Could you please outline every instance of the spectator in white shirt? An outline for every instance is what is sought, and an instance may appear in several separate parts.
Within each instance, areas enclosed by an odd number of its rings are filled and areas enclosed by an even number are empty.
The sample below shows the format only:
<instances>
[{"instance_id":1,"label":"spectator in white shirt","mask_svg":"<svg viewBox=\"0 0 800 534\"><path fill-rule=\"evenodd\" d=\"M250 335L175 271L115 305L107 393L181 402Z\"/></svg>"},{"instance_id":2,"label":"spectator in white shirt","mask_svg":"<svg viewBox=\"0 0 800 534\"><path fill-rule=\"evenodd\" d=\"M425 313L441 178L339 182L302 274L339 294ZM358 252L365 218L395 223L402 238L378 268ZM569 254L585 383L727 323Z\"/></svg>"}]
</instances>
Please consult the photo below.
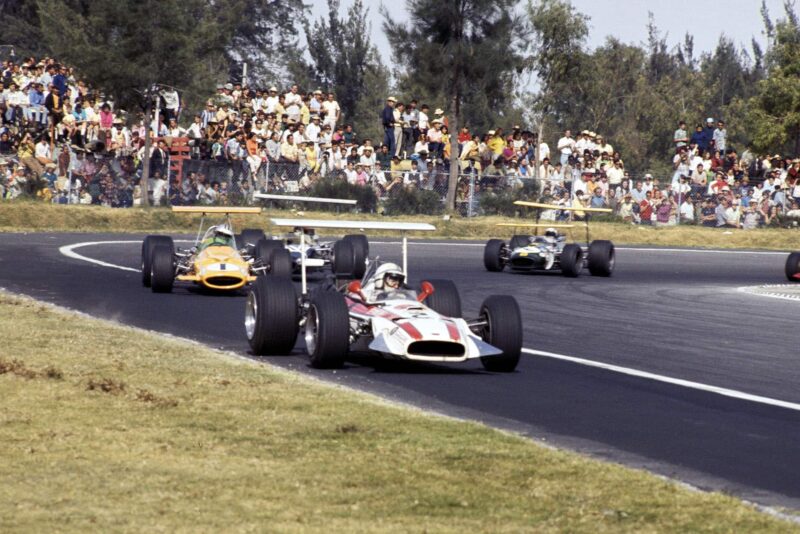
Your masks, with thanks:
<instances>
[{"instance_id":1,"label":"spectator in white shirt","mask_svg":"<svg viewBox=\"0 0 800 534\"><path fill-rule=\"evenodd\" d=\"M559 139L557 144L557 148L560 154L560 162L562 166L566 165L568 161L569 157L575 149L576 142L572 137L571 130L566 130L563 137Z\"/></svg>"}]
</instances>

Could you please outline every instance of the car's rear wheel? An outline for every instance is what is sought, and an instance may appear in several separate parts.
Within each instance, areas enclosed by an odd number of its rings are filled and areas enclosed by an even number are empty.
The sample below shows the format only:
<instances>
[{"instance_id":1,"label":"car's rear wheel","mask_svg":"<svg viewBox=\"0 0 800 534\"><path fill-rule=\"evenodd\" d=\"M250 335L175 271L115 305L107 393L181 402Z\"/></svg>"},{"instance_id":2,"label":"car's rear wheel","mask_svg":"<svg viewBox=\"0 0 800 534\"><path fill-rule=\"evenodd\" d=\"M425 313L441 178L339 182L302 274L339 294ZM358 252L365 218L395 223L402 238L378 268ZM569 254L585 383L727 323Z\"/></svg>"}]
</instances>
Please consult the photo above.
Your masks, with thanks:
<instances>
[{"instance_id":1,"label":"car's rear wheel","mask_svg":"<svg viewBox=\"0 0 800 534\"><path fill-rule=\"evenodd\" d=\"M615 251L613 243L607 240L595 240L590 243L588 250L588 269L593 276L601 276L606 277L611 276L615 265Z\"/></svg>"},{"instance_id":2,"label":"car's rear wheel","mask_svg":"<svg viewBox=\"0 0 800 534\"><path fill-rule=\"evenodd\" d=\"M337 277L352 277L355 269L355 254L352 243L347 240L340 240L335 242L332 248L331 265L333 272Z\"/></svg>"},{"instance_id":3,"label":"car's rear wheel","mask_svg":"<svg viewBox=\"0 0 800 534\"><path fill-rule=\"evenodd\" d=\"M268 273L273 276L290 277L292 276L292 260L291 255L288 250L281 248L271 250L270 258L268 261Z\"/></svg>"},{"instance_id":4,"label":"car's rear wheel","mask_svg":"<svg viewBox=\"0 0 800 534\"><path fill-rule=\"evenodd\" d=\"M172 291L175 275L174 255L171 247L161 244L154 247L150 255L151 286L152 292L163 293L168 293Z\"/></svg>"},{"instance_id":5,"label":"car's rear wheel","mask_svg":"<svg viewBox=\"0 0 800 534\"><path fill-rule=\"evenodd\" d=\"M515 370L520 359L522 344L522 325L520 309L515 298L507 295L495 295L487 298L481 307L480 318L486 325L482 327L480 335L483 340L493 346L503 351L501 355L485 356L481 357L481 363L486 370L494 372L511 372Z\"/></svg>"},{"instance_id":6,"label":"car's rear wheel","mask_svg":"<svg viewBox=\"0 0 800 534\"><path fill-rule=\"evenodd\" d=\"M460 296L457 288L453 282L449 280L428 280L434 288L434 292L426 298L425 303L431 309L443 316L453 318L462 318L462 312Z\"/></svg>"},{"instance_id":7,"label":"car's rear wheel","mask_svg":"<svg viewBox=\"0 0 800 534\"><path fill-rule=\"evenodd\" d=\"M490 239L486 244L484 250L484 264L486 269L491 272L498 272L503 270L505 266L505 263L501 257L502 252L506 244L500 239Z\"/></svg>"},{"instance_id":8,"label":"car's rear wheel","mask_svg":"<svg viewBox=\"0 0 800 534\"><path fill-rule=\"evenodd\" d=\"M163 235L152 235L150 236L146 236L142 243L141 254L141 262L142 282L144 287L150 287L151 283L151 260L153 248L157 245L165 245L170 247L173 254L174 254L174 243L171 237Z\"/></svg>"},{"instance_id":9,"label":"car's rear wheel","mask_svg":"<svg viewBox=\"0 0 800 534\"><path fill-rule=\"evenodd\" d=\"M334 291L319 291L311 299L307 313L305 326L304 337L311 364L314 368L338 368L344 364L349 348L349 315L347 305L343 295Z\"/></svg>"},{"instance_id":10,"label":"car's rear wheel","mask_svg":"<svg viewBox=\"0 0 800 534\"><path fill-rule=\"evenodd\" d=\"M269 270L270 260L274 251L279 250L284 250L284 246L282 242L277 240L263 238L256 242L254 253L254 257L264 266Z\"/></svg>"},{"instance_id":11,"label":"car's rear wheel","mask_svg":"<svg viewBox=\"0 0 800 534\"><path fill-rule=\"evenodd\" d=\"M261 355L288 354L292 349L296 341L299 328L297 298L294 286L290 278L271 277L258 277L247 296L245 315L245 328L249 344L254 354Z\"/></svg>"},{"instance_id":12,"label":"car's rear wheel","mask_svg":"<svg viewBox=\"0 0 800 534\"><path fill-rule=\"evenodd\" d=\"M788 257L785 266L785 272L787 279L791 282L800 282L800 252L792 252Z\"/></svg>"},{"instance_id":13,"label":"car's rear wheel","mask_svg":"<svg viewBox=\"0 0 800 534\"><path fill-rule=\"evenodd\" d=\"M517 248L524 247L528 246L531 242L531 236L527 235L514 235L511 239L509 245L509 249L513 250Z\"/></svg>"},{"instance_id":14,"label":"car's rear wheel","mask_svg":"<svg viewBox=\"0 0 800 534\"><path fill-rule=\"evenodd\" d=\"M351 242L354 252L354 269L352 273L353 278L361 279L366 271L367 261L369 254L369 244L367 236L360 234L350 234L344 236L343 240Z\"/></svg>"},{"instance_id":15,"label":"car's rear wheel","mask_svg":"<svg viewBox=\"0 0 800 534\"><path fill-rule=\"evenodd\" d=\"M240 249L246 249L250 252L255 250L259 241L263 239L266 240L265 233L260 229L244 229L241 233L237 240L237 244Z\"/></svg>"},{"instance_id":16,"label":"car's rear wheel","mask_svg":"<svg viewBox=\"0 0 800 534\"><path fill-rule=\"evenodd\" d=\"M560 264L563 275L567 277L578 277L583 266L582 249L576 244L567 244L564 247L560 256Z\"/></svg>"}]
</instances>

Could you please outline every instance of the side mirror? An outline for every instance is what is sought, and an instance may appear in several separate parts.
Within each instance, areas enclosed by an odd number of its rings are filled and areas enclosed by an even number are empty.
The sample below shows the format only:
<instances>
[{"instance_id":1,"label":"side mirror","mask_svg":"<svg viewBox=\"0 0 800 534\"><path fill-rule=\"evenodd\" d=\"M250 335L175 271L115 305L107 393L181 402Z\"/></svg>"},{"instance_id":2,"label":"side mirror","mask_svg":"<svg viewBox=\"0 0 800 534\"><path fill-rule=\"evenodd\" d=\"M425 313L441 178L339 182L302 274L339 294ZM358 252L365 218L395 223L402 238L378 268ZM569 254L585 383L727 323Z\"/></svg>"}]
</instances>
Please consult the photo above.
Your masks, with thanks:
<instances>
[{"instance_id":1,"label":"side mirror","mask_svg":"<svg viewBox=\"0 0 800 534\"><path fill-rule=\"evenodd\" d=\"M431 283L427 281L423 281L421 284L421 291L417 298L418 302L422 302L429 296L435 292L434 287Z\"/></svg>"},{"instance_id":2,"label":"side mirror","mask_svg":"<svg viewBox=\"0 0 800 534\"><path fill-rule=\"evenodd\" d=\"M347 286L347 291L354 294L358 295L362 300L365 300L364 296L362 293L362 286L360 281L355 280L350 282Z\"/></svg>"}]
</instances>

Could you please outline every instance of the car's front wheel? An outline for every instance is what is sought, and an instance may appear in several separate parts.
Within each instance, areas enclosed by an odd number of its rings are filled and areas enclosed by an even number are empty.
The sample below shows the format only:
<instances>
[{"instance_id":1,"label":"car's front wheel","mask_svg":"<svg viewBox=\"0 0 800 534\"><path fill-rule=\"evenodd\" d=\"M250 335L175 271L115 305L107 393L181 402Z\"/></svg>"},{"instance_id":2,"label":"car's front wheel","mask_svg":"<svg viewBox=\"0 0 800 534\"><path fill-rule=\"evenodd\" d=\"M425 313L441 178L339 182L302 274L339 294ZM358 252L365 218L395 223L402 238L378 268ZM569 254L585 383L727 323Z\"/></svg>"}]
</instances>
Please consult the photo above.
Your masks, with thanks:
<instances>
[{"instance_id":1,"label":"car's front wheel","mask_svg":"<svg viewBox=\"0 0 800 534\"><path fill-rule=\"evenodd\" d=\"M350 335L349 328L349 312L343 295L334 291L319 291L311 299L307 313L305 326L304 337L311 364L314 368L339 368L344 364L349 348Z\"/></svg>"},{"instance_id":2,"label":"car's front wheel","mask_svg":"<svg viewBox=\"0 0 800 534\"><path fill-rule=\"evenodd\" d=\"M785 266L785 272L787 279L791 282L800 282L800 252L792 252L788 257Z\"/></svg>"},{"instance_id":3,"label":"car's front wheel","mask_svg":"<svg viewBox=\"0 0 800 534\"><path fill-rule=\"evenodd\" d=\"M297 298L294 285L289 277L258 277L247 296L245 312L245 328L249 344L254 354L261 355L288 354L292 349L296 341L299 328Z\"/></svg>"},{"instance_id":4,"label":"car's front wheel","mask_svg":"<svg viewBox=\"0 0 800 534\"><path fill-rule=\"evenodd\" d=\"M494 372L511 372L515 370L520 359L522 344L522 325L520 309L516 300L512 296L504 295L495 295L487 298L481 307L480 318L484 323L480 333L482 340L503 351L501 355L485 356L481 357L481 363L486 370Z\"/></svg>"}]
</instances>

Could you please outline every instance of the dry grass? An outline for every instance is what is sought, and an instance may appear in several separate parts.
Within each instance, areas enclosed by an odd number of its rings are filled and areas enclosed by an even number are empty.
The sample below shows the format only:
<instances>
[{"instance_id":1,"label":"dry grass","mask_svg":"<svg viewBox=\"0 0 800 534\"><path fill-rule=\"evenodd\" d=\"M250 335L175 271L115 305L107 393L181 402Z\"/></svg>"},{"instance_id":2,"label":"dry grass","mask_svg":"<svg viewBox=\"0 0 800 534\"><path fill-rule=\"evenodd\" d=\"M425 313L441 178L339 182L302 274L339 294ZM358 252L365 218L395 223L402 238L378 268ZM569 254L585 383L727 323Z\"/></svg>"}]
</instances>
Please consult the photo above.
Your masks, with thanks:
<instances>
[{"instance_id":1,"label":"dry grass","mask_svg":"<svg viewBox=\"0 0 800 534\"><path fill-rule=\"evenodd\" d=\"M139 233L161 232L174 233L196 232L201 217L185 214L174 214L166 208L140 209L115 209L92 206L63 206L34 202L0 202L0 232L36 231L120 232ZM749 248L783 250L800 250L800 230L774 229L744 230L726 230L693 226L658 228L598 222L591 225L592 239L610 239L619 244L729 248ZM305 211L299 213L288 210L272 210L261 216L233 216L237 228L258 227L268 230L268 215L284 217L303 216L323 219L341 217L386 221L391 220L429 222L438 227L436 232L420 234L414 237L432 237L460 239L485 239L491 237L508 237L512 233L510 228L497 228L496 224L502 222L532 222L527 219L517 219L502 217L485 217L468 219L457 217L445 222L442 217L424 216L386 217L375 215ZM574 231L575 240L583 240L585 235L581 227ZM374 232L376 236L397 234Z\"/></svg>"},{"instance_id":2,"label":"dry grass","mask_svg":"<svg viewBox=\"0 0 800 534\"><path fill-rule=\"evenodd\" d=\"M786 532L794 527L727 496L688 491L651 475L540 447L529 441L473 424L429 416L281 371L220 355L198 346L61 312L0 293L0 333L4 354L0 376L0 442L4 447L0 471L0 524L5 532L51 531L188 532L249 531L292 532L664 532Z\"/></svg>"}]
</instances>

